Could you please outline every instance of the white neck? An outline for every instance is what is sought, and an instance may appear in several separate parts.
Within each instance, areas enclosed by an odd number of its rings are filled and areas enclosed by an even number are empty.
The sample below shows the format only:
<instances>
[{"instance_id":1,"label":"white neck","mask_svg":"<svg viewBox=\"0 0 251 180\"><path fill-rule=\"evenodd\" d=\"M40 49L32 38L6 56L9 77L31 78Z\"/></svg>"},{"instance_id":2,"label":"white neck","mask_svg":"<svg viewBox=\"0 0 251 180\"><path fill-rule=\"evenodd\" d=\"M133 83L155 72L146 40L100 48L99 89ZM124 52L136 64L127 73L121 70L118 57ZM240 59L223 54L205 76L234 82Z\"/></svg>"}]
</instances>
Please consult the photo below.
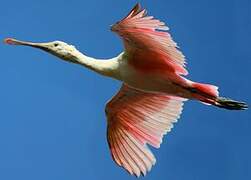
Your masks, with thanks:
<instances>
[{"instance_id":1,"label":"white neck","mask_svg":"<svg viewBox=\"0 0 251 180\"><path fill-rule=\"evenodd\" d=\"M120 55L114 58L108 59L97 59L90 57L87 56L78 51L77 51L74 57L74 61L81 65L82 65L102 75L110 77L117 79L119 79L119 64L118 60L120 56Z\"/></svg>"}]
</instances>

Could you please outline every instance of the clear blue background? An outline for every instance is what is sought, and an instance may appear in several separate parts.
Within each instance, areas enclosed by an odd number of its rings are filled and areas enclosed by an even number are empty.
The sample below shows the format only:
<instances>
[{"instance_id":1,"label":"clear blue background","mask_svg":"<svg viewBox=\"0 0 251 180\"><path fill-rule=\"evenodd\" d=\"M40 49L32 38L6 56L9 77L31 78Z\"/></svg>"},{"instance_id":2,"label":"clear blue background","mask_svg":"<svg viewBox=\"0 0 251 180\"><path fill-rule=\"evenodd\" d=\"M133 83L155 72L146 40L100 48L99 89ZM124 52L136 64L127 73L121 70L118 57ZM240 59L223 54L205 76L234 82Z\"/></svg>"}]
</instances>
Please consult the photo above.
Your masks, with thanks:
<instances>
[{"instance_id":1,"label":"clear blue background","mask_svg":"<svg viewBox=\"0 0 251 180\"><path fill-rule=\"evenodd\" d=\"M118 90L120 83L110 79L102 77L77 65L65 63L46 53L26 47L12 47L0 43L1 60L0 65L0 180L63 180L134 179L122 169L117 167L111 158L106 140L106 121L104 111L105 102ZM220 87L221 95L251 103L251 6L251 0L162 0L148 1L140 1L150 14L166 22L171 29L172 35L186 56L188 62L189 78L197 81L215 84ZM170 133L166 136L160 149L153 150L158 162L144 179L173 180L247 180L251 179L251 117L250 110L237 112L224 110L189 101L186 105L181 118ZM1 2L0 21L0 39L7 37L13 37L24 40L43 41L62 40L73 44L88 55L100 58L106 58L114 56L121 52L123 47L118 37L109 30L109 26L124 16L137 2L133 0L122 1L106 0L102 1L46 0L37 1L29 0L5 0Z\"/></svg>"}]
</instances>

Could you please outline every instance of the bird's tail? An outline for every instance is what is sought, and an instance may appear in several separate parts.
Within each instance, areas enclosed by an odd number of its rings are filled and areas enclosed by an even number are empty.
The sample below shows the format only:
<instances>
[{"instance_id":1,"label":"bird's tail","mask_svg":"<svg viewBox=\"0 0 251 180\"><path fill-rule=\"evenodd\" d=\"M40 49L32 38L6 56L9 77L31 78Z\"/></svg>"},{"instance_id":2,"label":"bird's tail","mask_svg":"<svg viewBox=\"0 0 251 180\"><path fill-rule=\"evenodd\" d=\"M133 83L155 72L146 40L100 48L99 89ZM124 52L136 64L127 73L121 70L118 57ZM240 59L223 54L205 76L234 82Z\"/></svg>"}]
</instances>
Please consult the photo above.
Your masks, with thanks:
<instances>
[{"instance_id":1,"label":"bird's tail","mask_svg":"<svg viewBox=\"0 0 251 180\"><path fill-rule=\"evenodd\" d=\"M206 104L213 105L218 107L223 108L230 110L244 110L248 108L248 106L245 102L241 102L237 101L227 98L223 97L219 97L218 87L213 85L208 84L204 84L198 83L193 82L191 87L190 89L193 93L194 94L194 98L197 99Z\"/></svg>"}]
</instances>

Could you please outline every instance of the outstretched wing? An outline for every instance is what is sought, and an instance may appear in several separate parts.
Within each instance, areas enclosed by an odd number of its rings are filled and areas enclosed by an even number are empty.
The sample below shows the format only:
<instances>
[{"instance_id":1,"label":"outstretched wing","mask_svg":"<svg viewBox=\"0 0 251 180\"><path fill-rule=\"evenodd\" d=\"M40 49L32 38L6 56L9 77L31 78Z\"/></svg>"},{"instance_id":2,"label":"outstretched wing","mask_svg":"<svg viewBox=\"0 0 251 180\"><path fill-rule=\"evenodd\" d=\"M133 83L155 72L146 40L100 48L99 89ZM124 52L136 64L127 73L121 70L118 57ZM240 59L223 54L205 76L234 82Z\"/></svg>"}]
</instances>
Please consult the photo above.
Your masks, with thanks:
<instances>
[{"instance_id":1,"label":"outstretched wing","mask_svg":"<svg viewBox=\"0 0 251 180\"><path fill-rule=\"evenodd\" d=\"M129 87L123 84L120 90L106 105L106 112L108 124L107 133L107 138L112 157L116 163L126 169L131 174L138 176L141 174L145 175L155 163L155 157L147 147L147 143L156 148L159 148L162 141L163 135L170 131L173 126L172 123L177 121L182 111L183 102L185 99L160 94L143 92Z\"/></svg>"},{"instance_id":2,"label":"outstretched wing","mask_svg":"<svg viewBox=\"0 0 251 180\"><path fill-rule=\"evenodd\" d=\"M129 63L139 70L144 71L163 71L174 72L181 75L187 75L188 73L185 68L185 59L183 54L177 49L177 45L172 39L169 33L167 32L168 28L164 23L158 20L153 18L153 16L147 16L146 10L141 8L138 3L130 12L126 17L112 26L111 30L115 32L122 37L124 43L125 49L129 56Z\"/></svg>"}]
</instances>

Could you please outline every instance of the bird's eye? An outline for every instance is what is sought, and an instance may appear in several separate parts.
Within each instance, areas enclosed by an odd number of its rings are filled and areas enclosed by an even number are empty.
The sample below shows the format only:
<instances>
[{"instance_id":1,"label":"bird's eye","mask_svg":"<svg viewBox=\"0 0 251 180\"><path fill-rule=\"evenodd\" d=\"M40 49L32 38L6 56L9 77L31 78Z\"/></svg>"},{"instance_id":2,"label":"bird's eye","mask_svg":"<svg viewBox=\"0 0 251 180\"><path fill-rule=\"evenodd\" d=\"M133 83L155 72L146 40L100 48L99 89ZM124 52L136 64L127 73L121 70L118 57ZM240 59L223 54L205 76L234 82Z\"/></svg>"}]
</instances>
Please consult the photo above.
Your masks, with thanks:
<instances>
[{"instance_id":1,"label":"bird's eye","mask_svg":"<svg viewBox=\"0 0 251 180\"><path fill-rule=\"evenodd\" d=\"M54 47L56 47L60 44L56 43L55 42Z\"/></svg>"}]
</instances>

